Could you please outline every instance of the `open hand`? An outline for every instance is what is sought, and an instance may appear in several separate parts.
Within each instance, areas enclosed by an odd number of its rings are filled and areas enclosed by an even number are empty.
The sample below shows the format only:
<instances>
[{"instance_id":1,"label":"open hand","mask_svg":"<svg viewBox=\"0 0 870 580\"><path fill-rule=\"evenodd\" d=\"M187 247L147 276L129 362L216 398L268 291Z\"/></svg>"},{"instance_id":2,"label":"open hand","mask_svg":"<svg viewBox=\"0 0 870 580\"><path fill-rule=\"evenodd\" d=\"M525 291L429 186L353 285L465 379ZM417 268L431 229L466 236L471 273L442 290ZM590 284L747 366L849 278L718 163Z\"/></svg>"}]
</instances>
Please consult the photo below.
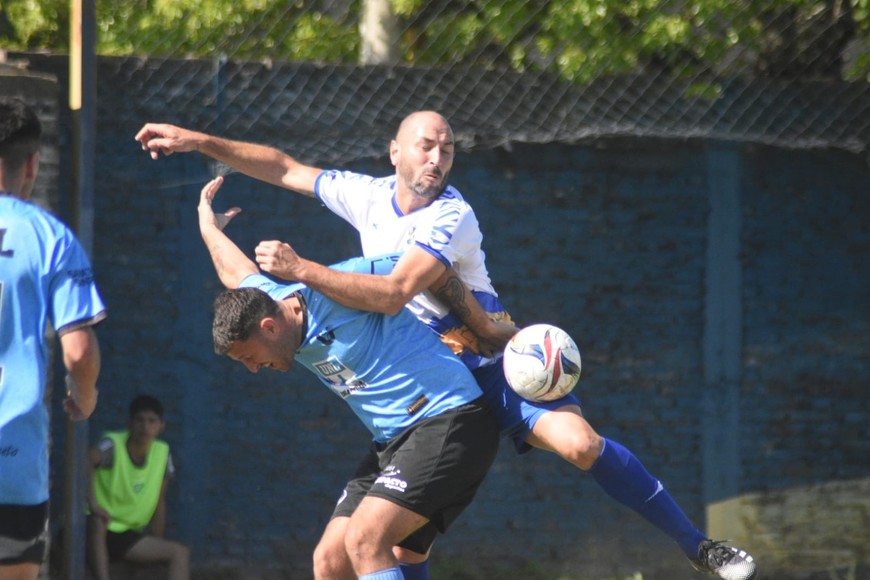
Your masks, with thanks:
<instances>
[{"instance_id":1,"label":"open hand","mask_svg":"<svg viewBox=\"0 0 870 580\"><path fill-rule=\"evenodd\" d=\"M222 213L215 213L212 206L212 203L217 192L220 188L223 182L223 177L219 176L209 182L203 187L198 208L200 227L206 225L212 225L222 231L231 220L242 211L240 207L234 207Z\"/></svg>"}]
</instances>

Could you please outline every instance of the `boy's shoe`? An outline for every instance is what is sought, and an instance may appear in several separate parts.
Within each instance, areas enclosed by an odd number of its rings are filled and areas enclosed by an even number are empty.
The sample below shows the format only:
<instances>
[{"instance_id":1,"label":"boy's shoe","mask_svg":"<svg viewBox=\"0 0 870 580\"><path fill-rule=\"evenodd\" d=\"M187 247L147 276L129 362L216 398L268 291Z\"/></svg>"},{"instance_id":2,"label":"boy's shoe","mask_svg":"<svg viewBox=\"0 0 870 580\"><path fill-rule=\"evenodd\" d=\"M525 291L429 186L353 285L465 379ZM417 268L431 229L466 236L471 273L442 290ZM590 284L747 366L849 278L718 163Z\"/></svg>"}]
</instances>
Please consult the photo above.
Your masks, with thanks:
<instances>
[{"instance_id":1,"label":"boy's shoe","mask_svg":"<svg viewBox=\"0 0 870 580\"><path fill-rule=\"evenodd\" d=\"M752 556L742 550L728 546L722 542L710 540L704 540L699 547L697 560L690 560L694 568L698 571L716 575L726 580L753 580L756 575L756 564Z\"/></svg>"}]
</instances>

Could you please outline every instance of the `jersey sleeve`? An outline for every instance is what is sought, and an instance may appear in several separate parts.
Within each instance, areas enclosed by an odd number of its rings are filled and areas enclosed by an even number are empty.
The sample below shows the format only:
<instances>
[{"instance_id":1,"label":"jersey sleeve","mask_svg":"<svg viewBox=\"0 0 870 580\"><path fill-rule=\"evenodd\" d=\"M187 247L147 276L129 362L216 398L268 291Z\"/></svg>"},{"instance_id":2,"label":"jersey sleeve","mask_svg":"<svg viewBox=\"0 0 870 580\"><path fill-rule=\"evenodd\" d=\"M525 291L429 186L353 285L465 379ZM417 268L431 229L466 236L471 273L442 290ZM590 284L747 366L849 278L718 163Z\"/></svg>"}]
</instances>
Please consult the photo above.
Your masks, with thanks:
<instances>
[{"instance_id":1,"label":"jersey sleeve","mask_svg":"<svg viewBox=\"0 0 870 580\"><path fill-rule=\"evenodd\" d=\"M50 269L52 273L50 285L50 315L52 324L60 334L75 328L95 324L106 317L105 306L96 287L93 270L84 249L70 231L64 227L61 232L56 251L53 257L54 263Z\"/></svg>"},{"instance_id":2,"label":"jersey sleeve","mask_svg":"<svg viewBox=\"0 0 870 580\"><path fill-rule=\"evenodd\" d=\"M482 241L482 234L476 217L471 207L465 204L452 201L448 203L440 204L425 223L418 227L415 236L415 243L436 257L449 267L460 261L463 257L473 255L479 251Z\"/></svg>"},{"instance_id":3,"label":"jersey sleeve","mask_svg":"<svg viewBox=\"0 0 870 580\"><path fill-rule=\"evenodd\" d=\"M379 184L382 180L366 175L346 171L328 170L320 174L315 183L315 195L328 209L352 225L355 229L359 230L367 224L372 195L380 188Z\"/></svg>"}]
</instances>

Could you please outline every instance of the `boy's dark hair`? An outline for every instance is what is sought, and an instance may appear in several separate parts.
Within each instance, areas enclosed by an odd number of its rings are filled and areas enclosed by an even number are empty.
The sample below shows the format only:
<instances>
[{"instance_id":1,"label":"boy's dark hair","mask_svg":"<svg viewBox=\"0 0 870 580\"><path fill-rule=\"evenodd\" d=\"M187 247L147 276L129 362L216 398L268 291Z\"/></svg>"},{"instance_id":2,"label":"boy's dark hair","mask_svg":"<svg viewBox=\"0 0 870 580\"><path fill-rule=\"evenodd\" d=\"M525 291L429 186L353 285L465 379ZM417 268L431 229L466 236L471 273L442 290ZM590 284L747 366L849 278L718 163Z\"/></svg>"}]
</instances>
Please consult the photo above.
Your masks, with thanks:
<instances>
[{"instance_id":1,"label":"boy's dark hair","mask_svg":"<svg viewBox=\"0 0 870 580\"><path fill-rule=\"evenodd\" d=\"M219 295L214 302L213 336L215 352L222 355L226 354L231 347L233 342L247 340L258 326L261 320L266 317L278 317L280 309L276 301L263 291L256 288L240 288L226 291Z\"/></svg>"},{"instance_id":2,"label":"boy's dark hair","mask_svg":"<svg viewBox=\"0 0 870 580\"><path fill-rule=\"evenodd\" d=\"M137 395L131 402L129 408L129 416L131 419L138 413L144 411L152 411L162 420L164 416L164 412L162 404L157 398L150 395Z\"/></svg>"},{"instance_id":3,"label":"boy's dark hair","mask_svg":"<svg viewBox=\"0 0 870 580\"><path fill-rule=\"evenodd\" d=\"M18 169L24 164L28 157L38 151L42 132L42 126L34 110L21 100L17 98L7 97L0 97L0 160L3 164L6 171L13 171Z\"/></svg>"}]
</instances>

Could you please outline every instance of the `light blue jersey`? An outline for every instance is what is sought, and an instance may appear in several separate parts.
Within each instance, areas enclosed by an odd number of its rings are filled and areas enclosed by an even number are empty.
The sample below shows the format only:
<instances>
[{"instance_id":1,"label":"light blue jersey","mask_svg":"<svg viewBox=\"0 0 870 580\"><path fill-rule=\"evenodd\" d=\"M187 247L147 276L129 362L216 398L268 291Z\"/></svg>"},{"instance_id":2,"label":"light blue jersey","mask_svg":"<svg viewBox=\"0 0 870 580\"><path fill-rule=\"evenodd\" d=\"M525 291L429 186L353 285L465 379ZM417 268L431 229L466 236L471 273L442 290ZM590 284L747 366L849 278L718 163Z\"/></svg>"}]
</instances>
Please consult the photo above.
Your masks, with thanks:
<instances>
[{"instance_id":1,"label":"light blue jersey","mask_svg":"<svg viewBox=\"0 0 870 580\"><path fill-rule=\"evenodd\" d=\"M48 360L48 346L44 337L48 321L59 332L82 325L94 324L105 317L105 308L95 286L92 269L86 254L71 231L57 219L35 205L0 193L0 504L36 505L48 500L48 413L44 402Z\"/></svg>"},{"instance_id":2,"label":"light blue jersey","mask_svg":"<svg viewBox=\"0 0 870 580\"><path fill-rule=\"evenodd\" d=\"M306 322L305 335L294 359L313 373L337 395L343 399L372 433L375 441L384 442L394 437L416 422L468 403L480 397L482 393L473 376L461 361L425 326L404 308L395 316L366 312L346 307L301 284L283 285L259 274L246 277L239 286L259 288L278 301L297 293L306 306ZM372 259L357 258L332 266L337 270L372 273Z\"/></svg>"}]
</instances>

